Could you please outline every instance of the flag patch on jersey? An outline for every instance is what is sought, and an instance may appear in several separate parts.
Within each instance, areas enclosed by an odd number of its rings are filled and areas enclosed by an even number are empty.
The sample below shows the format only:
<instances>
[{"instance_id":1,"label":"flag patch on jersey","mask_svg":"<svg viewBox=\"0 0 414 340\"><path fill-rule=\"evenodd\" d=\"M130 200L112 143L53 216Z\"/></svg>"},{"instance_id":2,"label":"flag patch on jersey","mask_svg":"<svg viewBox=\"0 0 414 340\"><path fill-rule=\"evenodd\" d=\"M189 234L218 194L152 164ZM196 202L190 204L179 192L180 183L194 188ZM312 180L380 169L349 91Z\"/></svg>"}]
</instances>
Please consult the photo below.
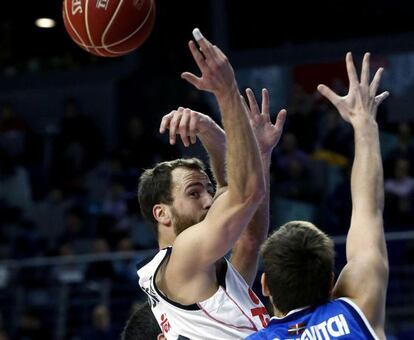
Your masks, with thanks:
<instances>
[{"instance_id":1,"label":"flag patch on jersey","mask_svg":"<svg viewBox=\"0 0 414 340\"><path fill-rule=\"evenodd\" d=\"M297 335L301 334L305 331L306 327L306 323L302 322L298 323L297 323L288 326L288 335Z\"/></svg>"}]
</instances>

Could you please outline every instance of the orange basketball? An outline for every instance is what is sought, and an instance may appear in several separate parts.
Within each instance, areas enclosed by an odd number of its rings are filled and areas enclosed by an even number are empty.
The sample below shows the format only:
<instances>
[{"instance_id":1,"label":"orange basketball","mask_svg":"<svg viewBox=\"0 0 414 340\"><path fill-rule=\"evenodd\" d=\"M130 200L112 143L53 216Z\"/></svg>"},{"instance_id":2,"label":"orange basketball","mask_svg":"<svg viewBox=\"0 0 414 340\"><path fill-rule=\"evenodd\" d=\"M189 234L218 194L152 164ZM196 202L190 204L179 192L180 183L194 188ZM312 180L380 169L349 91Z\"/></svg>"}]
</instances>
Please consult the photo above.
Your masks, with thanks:
<instances>
[{"instance_id":1,"label":"orange basketball","mask_svg":"<svg viewBox=\"0 0 414 340\"><path fill-rule=\"evenodd\" d=\"M97 56L110 57L122 56L134 50L144 43L152 31L155 19L155 0L63 0L63 17L65 28L74 42L87 51Z\"/></svg>"}]
</instances>

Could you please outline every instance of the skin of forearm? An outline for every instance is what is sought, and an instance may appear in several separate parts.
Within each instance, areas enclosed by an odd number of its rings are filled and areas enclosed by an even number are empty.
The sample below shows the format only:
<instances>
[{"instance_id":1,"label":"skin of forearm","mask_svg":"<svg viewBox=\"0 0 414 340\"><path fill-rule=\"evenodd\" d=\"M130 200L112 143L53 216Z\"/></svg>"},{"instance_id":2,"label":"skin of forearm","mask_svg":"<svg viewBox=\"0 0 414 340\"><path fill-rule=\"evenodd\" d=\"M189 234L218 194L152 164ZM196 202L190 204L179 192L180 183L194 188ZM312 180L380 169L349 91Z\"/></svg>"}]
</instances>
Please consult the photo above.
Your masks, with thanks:
<instances>
[{"instance_id":1,"label":"skin of forearm","mask_svg":"<svg viewBox=\"0 0 414 340\"><path fill-rule=\"evenodd\" d=\"M353 210L362 209L367 210L372 213L382 212L384 205L383 176L382 163L380 150L378 126L376 122L372 121L364 121L354 127L355 151L355 155L352 172L351 181L351 189L353 201Z\"/></svg>"},{"instance_id":2,"label":"skin of forearm","mask_svg":"<svg viewBox=\"0 0 414 340\"><path fill-rule=\"evenodd\" d=\"M381 155L380 150L378 126L376 122L367 120L354 126L355 154L351 178L351 187L353 210L351 225L348 236L347 249L347 256L350 257L361 249L357 248L369 249L372 246L379 248L381 253L386 257L386 248L383 230L382 215L384 205L383 174ZM359 219L360 216L368 216L367 221ZM353 223L357 219L362 222Z\"/></svg>"},{"instance_id":3,"label":"skin of forearm","mask_svg":"<svg viewBox=\"0 0 414 340\"><path fill-rule=\"evenodd\" d=\"M253 217L251 222L247 228L244 232L249 240L251 240L253 247L258 249L262 243L266 238L268 234L269 226L270 197L270 162L271 156L267 154L262 156L262 160L264 172L265 186L265 195L262 201Z\"/></svg>"},{"instance_id":4,"label":"skin of forearm","mask_svg":"<svg viewBox=\"0 0 414 340\"><path fill-rule=\"evenodd\" d=\"M207 129L207 131L199 135L201 141L208 154L209 158L210 167L216 183L218 189L227 185L225 164L226 142L226 138L224 130L219 126L211 119L211 127Z\"/></svg>"},{"instance_id":5,"label":"skin of forearm","mask_svg":"<svg viewBox=\"0 0 414 340\"><path fill-rule=\"evenodd\" d=\"M217 100L222 114L222 120L227 140L226 158L227 162L228 185L230 190L239 196L243 200L252 194L259 191L263 193L264 189L263 172L262 163L258 146L251 126L248 117L247 109L242 101L236 84L231 90L222 96L217 96Z\"/></svg>"},{"instance_id":6,"label":"skin of forearm","mask_svg":"<svg viewBox=\"0 0 414 340\"><path fill-rule=\"evenodd\" d=\"M262 158L266 181L266 192L264 197L247 227L242 233L239 238L233 249L231 259L232 264L236 267L243 276L248 284L252 285L257 274L259 254L259 250L261 245L267 236L269 227L269 189L270 185L269 178L270 156L262 156Z\"/></svg>"}]
</instances>

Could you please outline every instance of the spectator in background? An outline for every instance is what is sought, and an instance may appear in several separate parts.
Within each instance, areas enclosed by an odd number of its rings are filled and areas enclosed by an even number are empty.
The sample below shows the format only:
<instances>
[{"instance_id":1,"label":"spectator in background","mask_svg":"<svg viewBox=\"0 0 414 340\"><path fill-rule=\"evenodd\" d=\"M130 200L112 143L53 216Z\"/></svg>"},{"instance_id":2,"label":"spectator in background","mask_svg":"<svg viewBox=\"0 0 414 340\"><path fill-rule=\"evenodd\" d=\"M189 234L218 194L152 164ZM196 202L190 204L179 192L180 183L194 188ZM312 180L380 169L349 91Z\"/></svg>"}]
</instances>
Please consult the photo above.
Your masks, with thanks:
<instances>
[{"instance_id":1,"label":"spectator in background","mask_svg":"<svg viewBox=\"0 0 414 340\"><path fill-rule=\"evenodd\" d=\"M92 235L91 231L85 222L85 215L82 208L76 206L69 209L65 217L65 228L63 233L60 238L60 242L70 242L75 243L82 240L89 239Z\"/></svg>"},{"instance_id":2,"label":"spectator in background","mask_svg":"<svg viewBox=\"0 0 414 340\"><path fill-rule=\"evenodd\" d=\"M65 215L71 204L71 201L64 199L62 191L56 188L52 188L47 194L46 198L33 205L31 210L30 217L39 227L39 230L43 238L45 238L47 242L47 250L56 249L59 237L63 234L65 227Z\"/></svg>"},{"instance_id":3,"label":"spectator in background","mask_svg":"<svg viewBox=\"0 0 414 340\"><path fill-rule=\"evenodd\" d=\"M89 281L101 281L106 279L111 280L115 278L115 272L112 261L104 259L106 260L98 260L91 263L90 264L86 271L86 279ZM110 248L107 241L104 239L96 239L94 243L94 255L104 255L110 253Z\"/></svg>"},{"instance_id":4,"label":"spectator in background","mask_svg":"<svg viewBox=\"0 0 414 340\"><path fill-rule=\"evenodd\" d=\"M15 240L15 244L13 257L17 259L22 259L40 256L42 255L45 247L45 242L40 233L38 228L36 224L28 220L24 220L20 223L20 227L17 236Z\"/></svg>"},{"instance_id":5,"label":"spectator in background","mask_svg":"<svg viewBox=\"0 0 414 340\"><path fill-rule=\"evenodd\" d=\"M25 123L16 115L10 103L3 103L0 107L0 146L7 150L13 158L20 159L24 151L25 139L27 131L27 127Z\"/></svg>"},{"instance_id":6,"label":"spectator in background","mask_svg":"<svg viewBox=\"0 0 414 340\"><path fill-rule=\"evenodd\" d=\"M111 324L111 319L110 312L107 306L101 304L96 306L95 306L92 312L92 326L87 329L84 333L81 338L83 340L113 340L118 338L119 334L119 330Z\"/></svg>"},{"instance_id":7,"label":"spectator in background","mask_svg":"<svg viewBox=\"0 0 414 340\"><path fill-rule=\"evenodd\" d=\"M52 277L60 283L66 284L75 283L80 283L84 281L84 270L83 265L77 264L69 261L74 258L74 253L73 248L71 243L67 242L59 246L58 256L65 258L68 262L55 267L52 270Z\"/></svg>"},{"instance_id":8,"label":"spectator in background","mask_svg":"<svg viewBox=\"0 0 414 340\"><path fill-rule=\"evenodd\" d=\"M102 212L107 215L113 217L114 221L113 232L119 231L120 232L127 230L129 226L128 219L128 215L127 196L124 188L122 184L118 182L114 182L109 188L106 193L102 208Z\"/></svg>"},{"instance_id":9,"label":"spectator in background","mask_svg":"<svg viewBox=\"0 0 414 340\"><path fill-rule=\"evenodd\" d=\"M46 327L42 324L42 320L37 316L35 312L31 311L26 311L21 317L18 329L14 339L30 340L45 339L51 339L52 335Z\"/></svg>"},{"instance_id":10,"label":"spectator in background","mask_svg":"<svg viewBox=\"0 0 414 340\"><path fill-rule=\"evenodd\" d=\"M310 176L309 170L297 159L290 159L287 164L287 172L285 178L284 178L276 184L276 190L275 190L277 194L286 198L302 201L311 202L315 202L320 200L320 193L312 180Z\"/></svg>"},{"instance_id":11,"label":"spectator in background","mask_svg":"<svg viewBox=\"0 0 414 340\"><path fill-rule=\"evenodd\" d=\"M393 177L386 180L385 183L385 188L387 208L385 212L385 218L392 226L410 226L414 217L414 178L410 174L410 161L407 159L398 159L395 163Z\"/></svg>"},{"instance_id":12,"label":"spectator in background","mask_svg":"<svg viewBox=\"0 0 414 340\"><path fill-rule=\"evenodd\" d=\"M122 282L126 282L135 283L137 278L136 273L136 264L140 262L141 259L133 258L123 259L114 261L114 269L118 279ZM116 251L125 254L132 254L134 251L134 247L132 242L130 238L125 237L118 241Z\"/></svg>"},{"instance_id":13,"label":"spectator in background","mask_svg":"<svg viewBox=\"0 0 414 340\"><path fill-rule=\"evenodd\" d=\"M300 148L308 153L313 151L317 135L317 125L319 113L315 110L314 99L312 95L306 92L299 83L293 86L291 97L288 106L289 118L286 123L286 131L298 137L298 144Z\"/></svg>"},{"instance_id":14,"label":"spectator in background","mask_svg":"<svg viewBox=\"0 0 414 340\"><path fill-rule=\"evenodd\" d=\"M352 156L352 147L353 135L352 130L338 115L335 111L336 110L328 109L321 120L321 124L323 128L320 129L321 132L318 137L317 148L314 155L316 159L322 159L333 165L344 166L348 163L348 161Z\"/></svg>"},{"instance_id":15,"label":"spectator in background","mask_svg":"<svg viewBox=\"0 0 414 340\"><path fill-rule=\"evenodd\" d=\"M403 159L411 160L414 159L414 144L410 124L406 122L403 122L398 125L397 145L388 152L385 162L385 172L386 178L394 175L396 163L398 160ZM410 170L410 174L413 175L411 168Z\"/></svg>"},{"instance_id":16,"label":"spectator in background","mask_svg":"<svg viewBox=\"0 0 414 340\"><path fill-rule=\"evenodd\" d=\"M276 174L282 178L286 178L289 177L291 163L294 162L300 163L303 168L308 168L308 158L307 154L298 147L297 140L296 136L294 134L287 132L282 138L281 144L281 148L277 150L272 158L276 168L274 172Z\"/></svg>"},{"instance_id":17,"label":"spectator in background","mask_svg":"<svg viewBox=\"0 0 414 340\"><path fill-rule=\"evenodd\" d=\"M23 213L27 213L32 204L32 198L31 185L28 173L25 168L18 166L17 165L14 158L10 155L11 154L0 146L0 201L2 200L9 206L18 208Z\"/></svg>"},{"instance_id":18,"label":"spectator in background","mask_svg":"<svg viewBox=\"0 0 414 340\"><path fill-rule=\"evenodd\" d=\"M137 116L132 116L128 121L125 129L126 131L121 135L125 138L121 141L120 152L124 165L128 168L137 168L141 170L144 168L148 168L161 159L169 159L179 156L176 147L170 146L154 136L152 129L146 128L143 121Z\"/></svg>"},{"instance_id":19,"label":"spectator in background","mask_svg":"<svg viewBox=\"0 0 414 340\"><path fill-rule=\"evenodd\" d=\"M320 224L326 226L326 232L329 234L344 234L347 232L350 222L350 218L352 210L351 191L349 184L351 176L351 167L350 165L343 168L341 179L332 192L328 196L324 198L324 206L320 214L321 222Z\"/></svg>"},{"instance_id":20,"label":"spectator in background","mask_svg":"<svg viewBox=\"0 0 414 340\"><path fill-rule=\"evenodd\" d=\"M80 111L78 105L74 99L68 99L64 104L64 114L61 123L61 130L55 146L53 177L55 184L63 184L67 190L80 190L80 178L85 172L93 167L101 157L104 151L104 140L100 131L91 119Z\"/></svg>"},{"instance_id":21,"label":"spectator in background","mask_svg":"<svg viewBox=\"0 0 414 340\"><path fill-rule=\"evenodd\" d=\"M306 153L298 147L297 140L294 134L290 133L286 133L282 139L281 149L277 151L274 157L275 170L275 174L280 177L279 181L276 185L276 192L277 194L286 198L304 201L315 201L318 197L317 191L313 181L310 179L309 159Z\"/></svg>"}]
</instances>

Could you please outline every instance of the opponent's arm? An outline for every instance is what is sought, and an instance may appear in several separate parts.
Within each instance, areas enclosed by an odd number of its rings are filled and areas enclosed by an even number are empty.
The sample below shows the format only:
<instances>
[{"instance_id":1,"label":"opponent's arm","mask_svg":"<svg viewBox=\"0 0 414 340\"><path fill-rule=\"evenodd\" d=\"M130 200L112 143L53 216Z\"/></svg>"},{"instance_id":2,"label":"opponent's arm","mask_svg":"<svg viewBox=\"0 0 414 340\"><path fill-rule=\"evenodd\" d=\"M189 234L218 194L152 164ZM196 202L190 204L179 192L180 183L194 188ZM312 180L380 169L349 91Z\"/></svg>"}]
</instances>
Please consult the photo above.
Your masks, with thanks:
<instances>
[{"instance_id":1,"label":"opponent's arm","mask_svg":"<svg viewBox=\"0 0 414 340\"><path fill-rule=\"evenodd\" d=\"M343 118L354 127L355 153L351 179L352 209L351 225L347 236L346 247L347 264L342 271L335 286L333 293L334 297L349 297L359 306L380 338L385 338L384 329L386 291L388 279L388 261L383 226L383 207L384 203L383 180L383 172L380 149L378 128L376 120L377 107L388 95L388 91L376 96L383 69L377 71L371 83L369 83L369 53L365 54L363 61L360 82L350 52L346 57L347 70L350 86L348 94L344 97L340 97L323 85L318 86L318 90L334 104Z\"/></svg>"},{"instance_id":2,"label":"opponent's arm","mask_svg":"<svg viewBox=\"0 0 414 340\"><path fill-rule=\"evenodd\" d=\"M265 196L249 224L242 234L232 250L231 261L233 265L244 278L249 285L252 285L257 273L259 254L259 248L268 235L269 225L270 182L270 168L271 158L273 150L278 143L280 139L286 117L286 110L281 110L277 116L274 125L271 121L269 111L269 94L266 88L262 90L262 104L260 110L252 90L247 88L246 92L250 110L250 122L253 128L254 133L258 143L263 166L265 182Z\"/></svg>"}]
</instances>

